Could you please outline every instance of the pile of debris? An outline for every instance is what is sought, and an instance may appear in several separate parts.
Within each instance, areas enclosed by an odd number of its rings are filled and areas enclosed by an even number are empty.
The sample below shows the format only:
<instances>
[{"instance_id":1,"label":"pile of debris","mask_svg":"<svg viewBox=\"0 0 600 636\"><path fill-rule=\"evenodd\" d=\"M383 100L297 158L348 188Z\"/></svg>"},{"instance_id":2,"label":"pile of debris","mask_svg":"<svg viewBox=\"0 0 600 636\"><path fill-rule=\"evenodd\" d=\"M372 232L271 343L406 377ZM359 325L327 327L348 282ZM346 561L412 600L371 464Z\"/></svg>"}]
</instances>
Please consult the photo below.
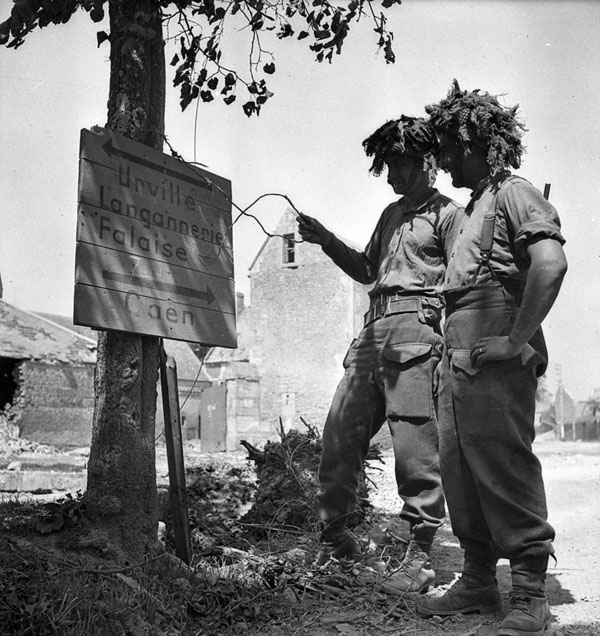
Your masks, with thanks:
<instances>
[{"instance_id":1,"label":"pile of debris","mask_svg":"<svg viewBox=\"0 0 600 636\"><path fill-rule=\"evenodd\" d=\"M257 491L253 505L241 520L246 524L259 534L264 533L272 529L287 530L316 531L318 520L313 509L315 496L318 488L317 474L322 448L321 436L318 430L300 418L306 430L302 432L294 429L285 432L280 421L279 442L267 442L262 451L245 441L241 442L248 451L248 459L254 462L257 479ZM363 473L359 484L358 501L355 513L348 520L348 527L353 528L365 520L372 508L368 494L368 485ZM370 448L367 460L382 460L377 446Z\"/></svg>"},{"instance_id":2,"label":"pile of debris","mask_svg":"<svg viewBox=\"0 0 600 636\"><path fill-rule=\"evenodd\" d=\"M0 412L0 456L6 456L17 455L23 453L32 453L51 454L56 452L55 447L40 444L36 442L19 437L19 428L16 420L17 416L11 405L7 404Z\"/></svg>"}]
</instances>

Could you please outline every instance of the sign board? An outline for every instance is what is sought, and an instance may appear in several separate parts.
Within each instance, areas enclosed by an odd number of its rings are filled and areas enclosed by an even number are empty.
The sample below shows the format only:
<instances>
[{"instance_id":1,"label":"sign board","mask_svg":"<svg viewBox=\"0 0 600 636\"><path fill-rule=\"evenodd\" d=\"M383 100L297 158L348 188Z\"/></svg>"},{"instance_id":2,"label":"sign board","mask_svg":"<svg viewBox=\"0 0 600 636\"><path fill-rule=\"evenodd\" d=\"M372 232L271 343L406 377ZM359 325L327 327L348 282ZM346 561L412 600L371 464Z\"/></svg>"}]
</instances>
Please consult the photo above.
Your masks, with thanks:
<instances>
[{"instance_id":1,"label":"sign board","mask_svg":"<svg viewBox=\"0 0 600 636\"><path fill-rule=\"evenodd\" d=\"M101 329L116 330L232 348L236 347L235 300L233 254L231 235L231 182L223 178L185 163L110 130L109 129L81 130L75 285L74 323Z\"/></svg>"}]
</instances>

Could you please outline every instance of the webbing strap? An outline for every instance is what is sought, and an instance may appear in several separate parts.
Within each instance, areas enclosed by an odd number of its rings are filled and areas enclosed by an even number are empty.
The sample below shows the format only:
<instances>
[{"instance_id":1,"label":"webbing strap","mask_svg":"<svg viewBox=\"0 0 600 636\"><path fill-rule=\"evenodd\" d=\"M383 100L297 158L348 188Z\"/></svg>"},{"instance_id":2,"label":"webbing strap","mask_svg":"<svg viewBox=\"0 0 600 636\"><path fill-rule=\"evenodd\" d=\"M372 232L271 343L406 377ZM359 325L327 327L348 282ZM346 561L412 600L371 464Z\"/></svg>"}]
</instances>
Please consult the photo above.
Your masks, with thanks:
<instances>
[{"instance_id":1,"label":"webbing strap","mask_svg":"<svg viewBox=\"0 0 600 636\"><path fill-rule=\"evenodd\" d=\"M493 247L493 238L495 226L496 212L496 197L494 200L494 206L489 210L486 213L483 220L480 244L480 256L483 262L489 262Z\"/></svg>"},{"instance_id":2,"label":"webbing strap","mask_svg":"<svg viewBox=\"0 0 600 636\"><path fill-rule=\"evenodd\" d=\"M481 269L482 265L486 265L490 273L492 280L497 281L497 276L490 264L490 260L493 249L494 232L497 213L497 195L495 195L491 204L484 216L480 241L480 259L478 266L471 279L471 284L475 283Z\"/></svg>"}]
</instances>

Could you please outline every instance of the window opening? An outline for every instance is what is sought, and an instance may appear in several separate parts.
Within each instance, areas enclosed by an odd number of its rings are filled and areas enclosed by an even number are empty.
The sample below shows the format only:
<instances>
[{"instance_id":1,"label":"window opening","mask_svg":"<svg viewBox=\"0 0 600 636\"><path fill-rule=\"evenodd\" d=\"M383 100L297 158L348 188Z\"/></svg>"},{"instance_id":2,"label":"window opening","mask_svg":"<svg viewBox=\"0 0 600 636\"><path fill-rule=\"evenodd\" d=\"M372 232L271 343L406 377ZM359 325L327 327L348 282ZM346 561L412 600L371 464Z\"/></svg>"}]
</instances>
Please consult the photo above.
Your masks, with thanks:
<instances>
[{"instance_id":1,"label":"window opening","mask_svg":"<svg viewBox=\"0 0 600 636\"><path fill-rule=\"evenodd\" d=\"M294 234L284 234L283 237L283 260L284 264L291 264L295 263L295 249Z\"/></svg>"}]
</instances>

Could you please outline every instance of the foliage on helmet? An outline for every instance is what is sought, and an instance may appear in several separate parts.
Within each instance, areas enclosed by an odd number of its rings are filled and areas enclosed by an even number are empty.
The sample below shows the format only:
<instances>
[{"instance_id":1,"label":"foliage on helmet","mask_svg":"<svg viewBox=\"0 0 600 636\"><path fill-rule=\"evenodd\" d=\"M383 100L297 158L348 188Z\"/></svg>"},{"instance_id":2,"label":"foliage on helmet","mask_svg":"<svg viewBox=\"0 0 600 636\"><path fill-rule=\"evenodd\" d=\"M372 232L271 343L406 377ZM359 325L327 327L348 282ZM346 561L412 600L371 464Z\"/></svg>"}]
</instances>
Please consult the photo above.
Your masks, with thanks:
<instances>
[{"instance_id":1,"label":"foliage on helmet","mask_svg":"<svg viewBox=\"0 0 600 636\"><path fill-rule=\"evenodd\" d=\"M391 154L405 154L424 158L424 169L435 175L437 168L435 157L438 147L436 136L433 128L427 119L402 115L399 119L391 120L379 127L373 134L363 141L363 147L368 157L374 157L370 172L377 176L381 174L385 166L385 157Z\"/></svg>"},{"instance_id":2,"label":"foliage on helmet","mask_svg":"<svg viewBox=\"0 0 600 636\"><path fill-rule=\"evenodd\" d=\"M445 133L457 138L465 154L470 154L473 144L483 145L487 150L487 162L493 174L511 167L516 168L520 166L524 147L521 140L526 129L523 124L517 117L518 105L513 107L505 107L500 104L497 97L478 89L470 91L460 89L458 82L455 78L447 97L436 104L426 106L425 110L429 114L431 123L437 133Z\"/></svg>"}]
</instances>

